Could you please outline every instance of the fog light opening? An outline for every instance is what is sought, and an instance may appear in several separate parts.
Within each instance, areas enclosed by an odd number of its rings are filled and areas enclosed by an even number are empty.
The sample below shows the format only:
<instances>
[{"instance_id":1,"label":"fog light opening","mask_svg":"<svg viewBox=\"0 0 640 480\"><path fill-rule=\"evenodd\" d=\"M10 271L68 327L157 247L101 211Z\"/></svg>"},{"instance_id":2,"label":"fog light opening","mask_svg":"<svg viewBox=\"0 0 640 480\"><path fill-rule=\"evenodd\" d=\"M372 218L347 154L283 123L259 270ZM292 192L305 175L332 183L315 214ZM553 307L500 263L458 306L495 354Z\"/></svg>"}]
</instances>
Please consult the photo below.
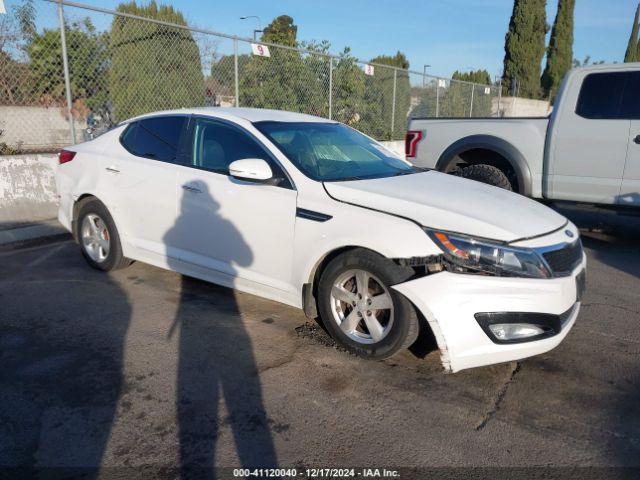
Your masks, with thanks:
<instances>
[{"instance_id":1,"label":"fog light opening","mask_svg":"<svg viewBox=\"0 0 640 480\"><path fill-rule=\"evenodd\" d=\"M505 323L501 324L495 324L489 325L489 328L495 337L499 340L505 341L512 340L516 340L540 335L545 333L544 329L532 324L520 323Z\"/></svg>"}]
</instances>

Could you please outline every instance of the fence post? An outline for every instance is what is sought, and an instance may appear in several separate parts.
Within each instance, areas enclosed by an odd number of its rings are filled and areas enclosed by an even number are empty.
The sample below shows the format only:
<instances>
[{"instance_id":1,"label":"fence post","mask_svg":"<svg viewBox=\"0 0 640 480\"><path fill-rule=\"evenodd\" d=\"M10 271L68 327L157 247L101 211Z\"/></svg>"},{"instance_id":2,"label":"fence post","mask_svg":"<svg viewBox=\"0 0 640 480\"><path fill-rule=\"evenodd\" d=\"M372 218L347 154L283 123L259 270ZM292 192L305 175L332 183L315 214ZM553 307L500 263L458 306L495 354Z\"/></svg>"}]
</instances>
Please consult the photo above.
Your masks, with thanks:
<instances>
[{"instance_id":1,"label":"fence post","mask_svg":"<svg viewBox=\"0 0 640 480\"><path fill-rule=\"evenodd\" d=\"M233 38L234 46L234 77L235 99L235 107L239 107L239 89L238 66L238 38Z\"/></svg>"},{"instance_id":2,"label":"fence post","mask_svg":"<svg viewBox=\"0 0 640 480\"><path fill-rule=\"evenodd\" d=\"M333 57L328 57L329 59L329 94L328 98L329 104L329 119L332 120L332 102L333 74Z\"/></svg>"},{"instance_id":3,"label":"fence post","mask_svg":"<svg viewBox=\"0 0 640 480\"><path fill-rule=\"evenodd\" d=\"M396 99L396 93L397 73L397 69L394 68L393 85L393 93L392 106L391 129L391 138L392 140L394 136L395 126L395 121Z\"/></svg>"},{"instance_id":4,"label":"fence post","mask_svg":"<svg viewBox=\"0 0 640 480\"><path fill-rule=\"evenodd\" d=\"M71 144L73 145L76 143L75 126L72 114L72 103L69 72L67 55L66 40L64 18L63 11L62 0L59 0L58 5L58 13L60 28L61 43L63 66L63 70L65 85L65 90L67 106L67 114L70 125Z\"/></svg>"},{"instance_id":5,"label":"fence post","mask_svg":"<svg viewBox=\"0 0 640 480\"><path fill-rule=\"evenodd\" d=\"M439 116L439 92L440 78L436 78L436 118L440 117Z\"/></svg>"},{"instance_id":6,"label":"fence post","mask_svg":"<svg viewBox=\"0 0 640 480\"><path fill-rule=\"evenodd\" d=\"M470 101L470 110L469 117L472 117L473 107L474 96L474 92L475 84L472 84L471 96Z\"/></svg>"}]
</instances>

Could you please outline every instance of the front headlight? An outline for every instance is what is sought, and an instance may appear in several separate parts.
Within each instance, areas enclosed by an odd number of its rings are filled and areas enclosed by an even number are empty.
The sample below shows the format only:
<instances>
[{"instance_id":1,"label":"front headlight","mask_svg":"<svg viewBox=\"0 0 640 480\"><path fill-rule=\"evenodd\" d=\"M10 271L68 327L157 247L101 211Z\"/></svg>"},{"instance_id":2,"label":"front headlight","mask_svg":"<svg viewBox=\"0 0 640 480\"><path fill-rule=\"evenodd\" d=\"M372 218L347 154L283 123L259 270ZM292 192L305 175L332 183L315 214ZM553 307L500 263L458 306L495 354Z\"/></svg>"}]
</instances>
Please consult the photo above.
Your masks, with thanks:
<instances>
[{"instance_id":1,"label":"front headlight","mask_svg":"<svg viewBox=\"0 0 640 480\"><path fill-rule=\"evenodd\" d=\"M453 271L472 273L476 272L499 276L507 276L537 278L547 278L552 277L542 258L533 250L524 248L514 248L484 240L475 239L465 235L429 230L425 230L432 240L443 250L445 258L450 262Z\"/></svg>"}]
</instances>

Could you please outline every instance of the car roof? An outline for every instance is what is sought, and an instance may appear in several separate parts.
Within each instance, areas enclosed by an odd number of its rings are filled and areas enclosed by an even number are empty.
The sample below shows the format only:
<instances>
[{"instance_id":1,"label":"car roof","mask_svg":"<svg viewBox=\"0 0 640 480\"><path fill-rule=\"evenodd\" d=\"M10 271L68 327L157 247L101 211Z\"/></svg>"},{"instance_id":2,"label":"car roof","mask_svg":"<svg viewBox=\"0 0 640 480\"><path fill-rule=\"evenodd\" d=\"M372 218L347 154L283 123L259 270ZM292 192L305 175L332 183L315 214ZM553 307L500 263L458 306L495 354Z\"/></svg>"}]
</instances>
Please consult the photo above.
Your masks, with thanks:
<instances>
[{"instance_id":1,"label":"car roof","mask_svg":"<svg viewBox=\"0 0 640 480\"><path fill-rule=\"evenodd\" d=\"M267 121L286 122L330 123L337 123L333 121L322 117L305 114L278 110L256 108L228 107L200 107L196 108L190 108L153 112L135 117L126 122L143 118L161 115L180 114L208 116L214 118L221 118L231 120L237 120L241 119L253 122Z\"/></svg>"}]
</instances>

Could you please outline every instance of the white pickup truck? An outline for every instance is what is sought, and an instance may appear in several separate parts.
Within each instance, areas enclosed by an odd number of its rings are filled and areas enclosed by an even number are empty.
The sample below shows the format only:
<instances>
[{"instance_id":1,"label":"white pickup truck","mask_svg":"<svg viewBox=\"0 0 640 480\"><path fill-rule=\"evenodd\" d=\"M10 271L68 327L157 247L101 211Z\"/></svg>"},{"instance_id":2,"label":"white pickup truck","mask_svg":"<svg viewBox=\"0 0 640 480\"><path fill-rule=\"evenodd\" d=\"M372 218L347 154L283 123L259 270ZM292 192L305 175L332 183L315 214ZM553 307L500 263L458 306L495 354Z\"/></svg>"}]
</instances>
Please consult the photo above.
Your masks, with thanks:
<instances>
[{"instance_id":1,"label":"white pickup truck","mask_svg":"<svg viewBox=\"0 0 640 480\"><path fill-rule=\"evenodd\" d=\"M636 207L640 207L640 63L589 66L573 69L566 76L559 91L552 114L542 118L413 118L409 122L405 145L406 159L418 166L456 174L505 188L536 198Z\"/></svg>"}]
</instances>

